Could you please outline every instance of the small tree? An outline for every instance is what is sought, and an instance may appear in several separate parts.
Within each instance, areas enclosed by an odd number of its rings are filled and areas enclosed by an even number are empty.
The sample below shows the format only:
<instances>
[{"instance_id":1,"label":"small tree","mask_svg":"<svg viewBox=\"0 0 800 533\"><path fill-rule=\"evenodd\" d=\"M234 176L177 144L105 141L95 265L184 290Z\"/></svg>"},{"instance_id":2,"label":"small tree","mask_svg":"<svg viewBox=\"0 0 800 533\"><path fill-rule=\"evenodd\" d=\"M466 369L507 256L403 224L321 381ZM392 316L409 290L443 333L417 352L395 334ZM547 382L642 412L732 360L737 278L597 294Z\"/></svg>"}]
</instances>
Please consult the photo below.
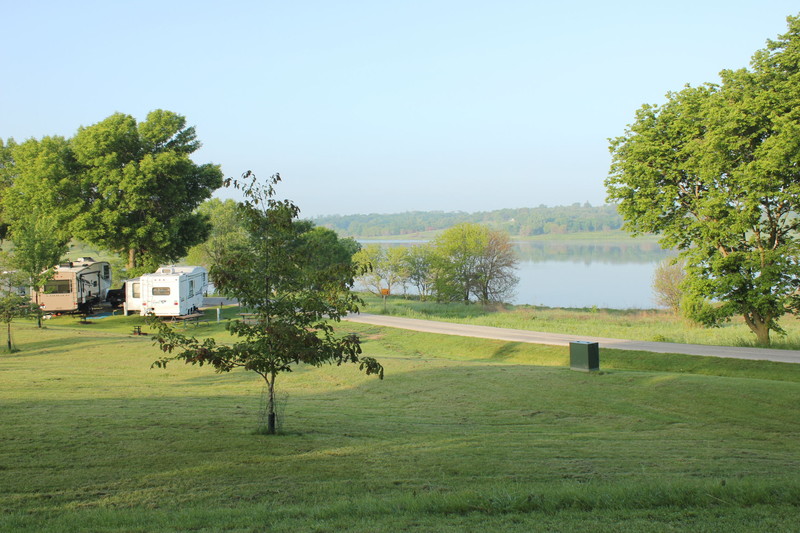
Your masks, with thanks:
<instances>
[{"instance_id":1,"label":"small tree","mask_svg":"<svg viewBox=\"0 0 800 533\"><path fill-rule=\"evenodd\" d=\"M436 287L437 299L449 301L460 301L468 304L477 278L477 262L482 250L485 245L487 229L483 226L470 223L461 223L445 231L435 239L434 244L436 251L436 266L438 273L436 280Z\"/></svg>"},{"instance_id":2,"label":"small tree","mask_svg":"<svg viewBox=\"0 0 800 533\"><path fill-rule=\"evenodd\" d=\"M407 283L407 276L405 260L405 248L393 248L385 249L379 245L373 244L363 248L355 254L354 258L358 265L362 267L363 273L358 277L366 289L377 295L382 295L381 290L385 288L391 293L394 285Z\"/></svg>"},{"instance_id":3,"label":"small tree","mask_svg":"<svg viewBox=\"0 0 800 533\"><path fill-rule=\"evenodd\" d=\"M25 276L27 284L33 289L34 301L34 311L36 315L38 328L42 328L42 311L39 305L39 296L45 285L54 275L55 267L67 251L68 239L55 219L45 214L33 211L20 220L16 221L12 228L11 239L14 244L14 251L9 260L9 264Z\"/></svg>"},{"instance_id":4,"label":"small tree","mask_svg":"<svg viewBox=\"0 0 800 533\"><path fill-rule=\"evenodd\" d=\"M657 305L668 308L675 314L680 313L683 296L682 284L686 276L683 261L672 259L666 259L658 264L654 272L652 287L654 292Z\"/></svg>"},{"instance_id":5,"label":"small tree","mask_svg":"<svg viewBox=\"0 0 800 533\"><path fill-rule=\"evenodd\" d=\"M385 255L383 250L378 244L372 244L362 248L354 255L354 259L361 269L358 279L361 285L370 292L376 295L380 295L384 284L384 278L381 266Z\"/></svg>"},{"instance_id":6,"label":"small tree","mask_svg":"<svg viewBox=\"0 0 800 533\"><path fill-rule=\"evenodd\" d=\"M4 270L0 276L0 321L6 324L7 334L7 348L9 353L17 351L13 346L11 325L12 321L16 318L27 316L33 308L39 306L32 306L29 298L24 294L25 290L24 288L25 278L16 272ZM7 257L4 257L2 263L6 263Z\"/></svg>"},{"instance_id":7,"label":"small tree","mask_svg":"<svg viewBox=\"0 0 800 533\"><path fill-rule=\"evenodd\" d=\"M429 244L411 246L405 257L405 267L408 274L408 279L416 288L421 300L425 300L429 296L433 289L435 278L434 266L435 256L434 248Z\"/></svg>"},{"instance_id":8,"label":"small tree","mask_svg":"<svg viewBox=\"0 0 800 533\"><path fill-rule=\"evenodd\" d=\"M404 297L406 294L409 281L409 272L407 266L407 259L408 249L403 246L390 247L386 250L384 271L387 279L387 284L390 288L395 285L402 285Z\"/></svg>"},{"instance_id":9,"label":"small tree","mask_svg":"<svg viewBox=\"0 0 800 533\"><path fill-rule=\"evenodd\" d=\"M517 264L517 259L506 234L491 230L479 224L461 223L443 232L434 242L436 259L434 267L437 271L435 286L438 299L468 303L472 296L483 304L499 301L508 296L516 285L518 278L513 274Z\"/></svg>"},{"instance_id":10,"label":"small tree","mask_svg":"<svg viewBox=\"0 0 800 533\"><path fill-rule=\"evenodd\" d=\"M476 268L477 274L474 291L479 301L484 304L491 302L501 302L511 296L519 280L515 273L518 263L518 259L514 251L508 234L500 231L489 230L487 235L486 244L478 260Z\"/></svg>"},{"instance_id":11,"label":"small tree","mask_svg":"<svg viewBox=\"0 0 800 533\"><path fill-rule=\"evenodd\" d=\"M266 185L259 185L254 174L248 172L232 185L243 191L245 199L240 208L248 235L247 244L228 249L210 269L210 277L222 293L235 298L256 313L255 322L230 321L229 332L240 339L230 345L217 344L213 337L201 340L176 333L166 324L155 322L158 331L156 341L164 352L172 354L154 362L154 366L164 368L170 360L182 360L187 363L213 366L219 373L241 368L255 372L264 379L268 392L266 433L276 433L275 386L278 375L301 363L313 365L354 363L367 373L383 377L383 368L373 357L363 357L359 338L354 334L338 336L330 322L338 322L345 314L357 312L360 301L350 290L358 272L354 262L336 261L308 269L316 251L306 243L317 240L304 238L309 224L296 221L300 210L288 200L275 200L274 186L281 180L278 175L271 176Z\"/></svg>"},{"instance_id":12,"label":"small tree","mask_svg":"<svg viewBox=\"0 0 800 533\"><path fill-rule=\"evenodd\" d=\"M9 353L17 351L13 346L12 338L11 323L16 318L26 316L31 309L30 302L26 297L13 293L6 293L0 297L0 320L7 325L7 348Z\"/></svg>"}]
</instances>

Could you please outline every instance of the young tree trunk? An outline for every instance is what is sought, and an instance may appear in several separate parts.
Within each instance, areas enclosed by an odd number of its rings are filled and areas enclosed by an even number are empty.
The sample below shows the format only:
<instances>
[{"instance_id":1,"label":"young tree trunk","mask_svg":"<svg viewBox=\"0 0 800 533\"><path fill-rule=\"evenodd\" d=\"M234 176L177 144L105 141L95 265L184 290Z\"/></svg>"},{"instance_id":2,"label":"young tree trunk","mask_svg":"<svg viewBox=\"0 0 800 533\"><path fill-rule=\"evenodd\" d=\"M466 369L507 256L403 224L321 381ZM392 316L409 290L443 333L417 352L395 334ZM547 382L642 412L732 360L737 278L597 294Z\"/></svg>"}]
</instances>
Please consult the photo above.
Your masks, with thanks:
<instances>
[{"instance_id":1,"label":"young tree trunk","mask_svg":"<svg viewBox=\"0 0 800 533\"><path fill-rule=\"evenodd\" d=\"M276 420L275 407L274 386L276 374L272 372L271 378L268 382L268 395L267 418L267 434L274 435L276 432Z\"/></svg>"},{"instance_id":2,"label":"young tree trunk","mask_svg":"<svg viewBox=\"0 0 800 533\"><path fill-rule=\"evenodd\" d=\"M9 321L7 325L7 347L10 354L12 352L12 348L11 327L11 322Z\"/></svg>"},{"instance_id":3,"label":"young tree trunk","mask_svg":"<svg viewBox=\"0 0 800 533\"><path fill-rule=\"evenodd\" d=\"M42 314L43 314L41 309L39 306L39 293L37 290L35 293L36 314L37 318L37 325L40 330L42 327Z\"/></svg>"}]
</instances>

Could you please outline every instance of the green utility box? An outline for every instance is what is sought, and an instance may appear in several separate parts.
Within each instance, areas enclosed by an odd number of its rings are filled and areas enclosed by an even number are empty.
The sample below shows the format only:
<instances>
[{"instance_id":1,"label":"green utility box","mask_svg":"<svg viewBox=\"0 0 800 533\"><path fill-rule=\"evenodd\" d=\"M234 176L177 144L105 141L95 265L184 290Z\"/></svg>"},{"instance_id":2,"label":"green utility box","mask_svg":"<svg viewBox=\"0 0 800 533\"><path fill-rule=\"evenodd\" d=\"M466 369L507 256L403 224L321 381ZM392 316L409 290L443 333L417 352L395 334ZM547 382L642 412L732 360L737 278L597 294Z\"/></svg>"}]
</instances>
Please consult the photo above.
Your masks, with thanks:
<instances>
[{"instance_id":1,"label":"green utility box","mask_svg":"<svg viewBox=\"0 0 800 533\"><path fill-rule=\"evenodd\" d=\"M599 346L597 342L578 341L574 341L570 343L570 367L572 370L585 371L594 371L599 370Z\"/></svg>"}]
</instances>

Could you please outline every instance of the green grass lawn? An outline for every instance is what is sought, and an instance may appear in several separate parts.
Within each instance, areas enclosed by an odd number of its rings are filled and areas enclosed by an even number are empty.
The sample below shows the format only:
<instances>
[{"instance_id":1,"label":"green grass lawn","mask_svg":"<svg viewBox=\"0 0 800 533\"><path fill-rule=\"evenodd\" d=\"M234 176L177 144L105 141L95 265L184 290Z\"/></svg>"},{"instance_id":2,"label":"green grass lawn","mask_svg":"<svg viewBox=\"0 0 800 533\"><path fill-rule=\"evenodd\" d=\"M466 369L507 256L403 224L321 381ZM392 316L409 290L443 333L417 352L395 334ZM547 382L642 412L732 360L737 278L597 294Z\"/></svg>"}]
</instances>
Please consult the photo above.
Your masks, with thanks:
<instances>
[{"instance_id":1,"label":"green grass lawn","mask_svg":"<svg viewBox=\"0 0 800 533\"><path fill-rule=\"evenodd\" d=\"M0 355L0 531L536 531L795 531L800 520L800 365L603 350L600 373L568 371L566 348L442 336L346 323L340 329L362 334L365 353L380 358L387 371L383 382L347 367L300 368L278 380L282 415L281 436L255 435L262 387L257 376L242 372L220 375L210 369L174 364L163 370L149 368L159 354L150 337L129 335L141 318L116 316L85 326L68 317L52 319L42 331L25 321L13 324L18 353ZM186 331L227 337L210 312L211 322Z\"/></svg>"},{"instance_id":2,"label":"green grass lawn","mask_svg":"<svg viewBox=\"0 0 800 533\"><path fill-rule=\"evenodd\" d=\"M755 336L739 316L718 328L706 328L689 322L665 310L624 310L593 308L552 308L527 305L502 305L482 306L477 304L439 303L398 296L389 297L384 305L382 298L368 293L360 293L366 304L362 309L364 312L433 320L546 332L648 341L729 346L758 346ZM786 331L786 336L771 333L771 348L800 350L800 318L786 314L779 322Z\"/></svg>"}]
</instances>

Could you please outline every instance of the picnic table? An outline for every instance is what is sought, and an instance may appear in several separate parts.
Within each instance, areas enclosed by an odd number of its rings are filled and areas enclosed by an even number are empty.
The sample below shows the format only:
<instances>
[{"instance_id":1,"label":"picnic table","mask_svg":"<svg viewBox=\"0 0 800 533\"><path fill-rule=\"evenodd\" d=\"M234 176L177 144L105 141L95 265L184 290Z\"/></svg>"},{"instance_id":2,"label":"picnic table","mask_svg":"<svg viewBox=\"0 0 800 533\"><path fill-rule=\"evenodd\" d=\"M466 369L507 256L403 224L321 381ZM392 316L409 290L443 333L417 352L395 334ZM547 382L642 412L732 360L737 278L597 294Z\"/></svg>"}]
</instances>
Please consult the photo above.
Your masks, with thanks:
<instances>
[{"instance_id":1,"label":"picnic table","mask_svg":"<svg viewBox=\"0 0 800 533\"><path fill-rule=\"evenodd\" d=\"M193 313L185 315L175 316L171 317L171 322L175 322L182 323L186 328L186 324L192 324L196 326L200 324L202 319L205 317L204 313ZM202 320L202 322L208 322L208 320Z\"/></svg>"}]
</instances>

